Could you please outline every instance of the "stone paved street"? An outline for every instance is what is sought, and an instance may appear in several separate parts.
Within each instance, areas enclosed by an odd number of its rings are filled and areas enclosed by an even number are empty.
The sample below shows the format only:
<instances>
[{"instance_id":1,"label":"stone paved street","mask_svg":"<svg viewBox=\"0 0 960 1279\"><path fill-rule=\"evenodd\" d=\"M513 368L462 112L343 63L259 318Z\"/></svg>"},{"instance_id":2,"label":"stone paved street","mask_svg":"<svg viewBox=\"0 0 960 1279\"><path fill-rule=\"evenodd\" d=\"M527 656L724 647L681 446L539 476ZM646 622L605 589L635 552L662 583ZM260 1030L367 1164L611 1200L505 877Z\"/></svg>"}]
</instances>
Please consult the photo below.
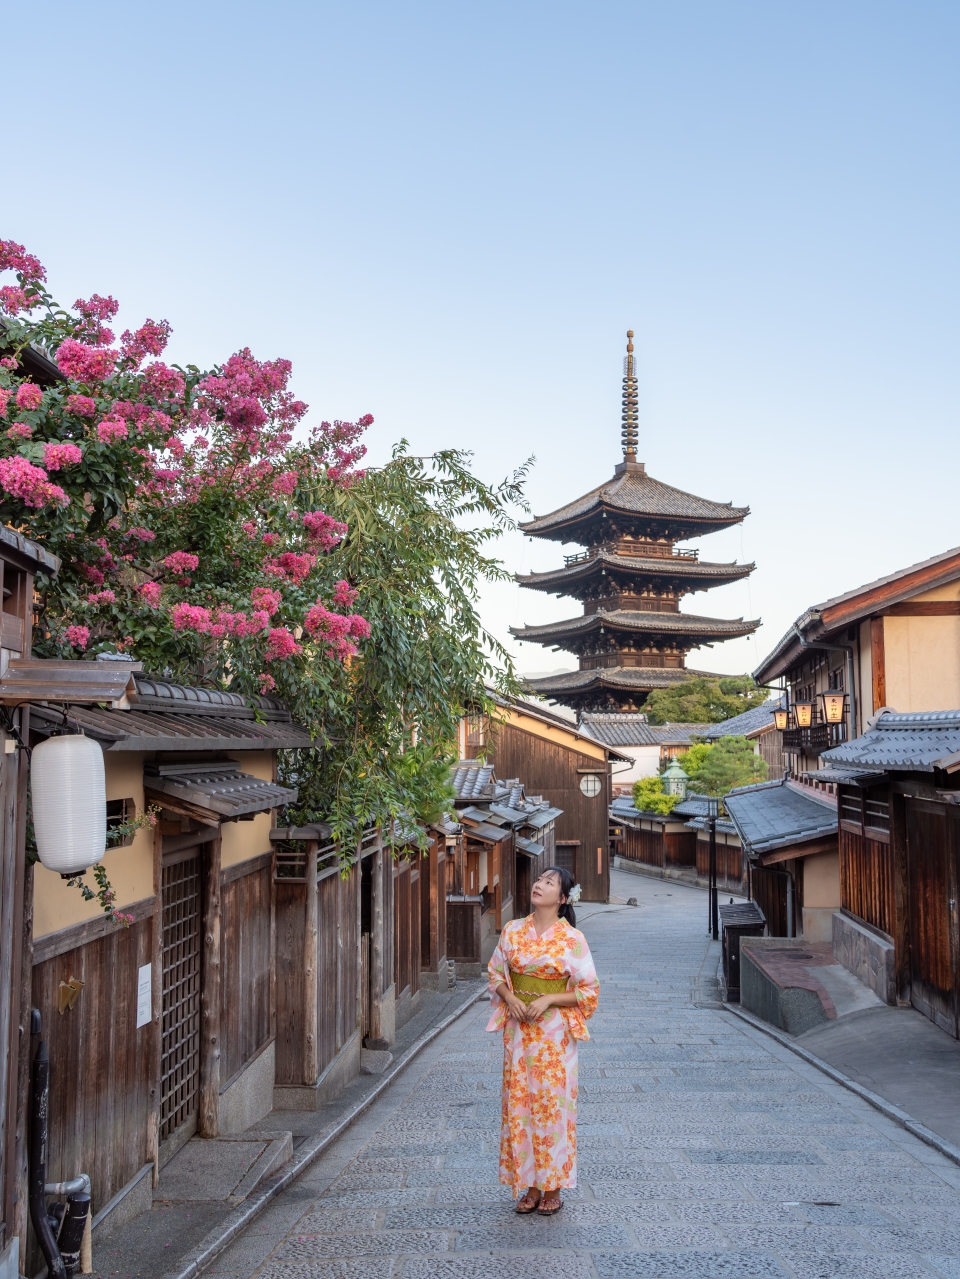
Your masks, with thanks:
<instances>
[{"instance_id":1,"label":"stone paved street","mask_svg":"<svg viewBox=\"0 0 960 1279\"><path fill-rule=\"evenodd\" d=\"M795 1276L799 1279L910 1279L921 1276L960 1279L960 1170L787 1050L724 1011L707 1007L717 954L705 936L706 894L683 886L617 873L612 892L639 898L640 908L585 904L580 917L595 954L602 987L600 1007L580 1056L580 1183L556 1219L516 1218L509 1193L496 1182L501 1042L482 1029L490 1007L482 1003L431 1045L366 1116L206 1272L238 1279L517 1279L543 1275L558 1279L705 1279Z\"/></svg>"}]
</instances>

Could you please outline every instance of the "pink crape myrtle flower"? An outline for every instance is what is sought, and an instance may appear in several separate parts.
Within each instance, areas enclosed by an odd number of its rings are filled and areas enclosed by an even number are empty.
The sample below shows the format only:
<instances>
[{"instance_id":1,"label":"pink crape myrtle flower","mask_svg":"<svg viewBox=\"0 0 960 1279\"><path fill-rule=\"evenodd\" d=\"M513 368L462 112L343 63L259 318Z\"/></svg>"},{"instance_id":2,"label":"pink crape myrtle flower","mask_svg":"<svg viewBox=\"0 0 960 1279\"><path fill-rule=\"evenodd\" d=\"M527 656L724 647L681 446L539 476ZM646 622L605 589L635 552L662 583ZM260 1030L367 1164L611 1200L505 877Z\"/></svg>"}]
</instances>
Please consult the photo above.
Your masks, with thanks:
<instances>
[{"instance_id":1,"label":"pink crape myrtle flower","mask_svg":"<svg viewBox=\"0 0 960 1279\"><path fill-rule=\"evenodd\" d=\"M261 673L258 677L258 683L262 694L268 694L276 688L276 681L269 673Z\"/></svg>"},{"instance_id":2,"label":"pink crape myrtle flower","mask_svg":"<svg viewBox=\"0 0 960 1279\"><path fill-rule=\"evenodd\" d=\"M188 552L179 551L171 554L162 561L165 567L174 573L183 574L195 570L199 564L199 556Z\"/></svg>"},{"instance_id":3,"label":"pink crape myrtle flower","mask_svg":"<svg viewBox=\"0 0 960 1279\"><path fill-rule=\"evenodd\" d=\"M65 404L67 411L81 417L94 417L97 411L96 401L90 397L79 394L72 394L67 397Z\"/></svg>"},{"instance_id":4,"label":"pink crape myrtle flower","mask_svg":"<svg viewBox=\"0 0 960 1279\"><path fill-rule=\"evenodd\" d=\"M43 393L40 387L33 383L23 383L18 389L15 397L18 408L23 411L35 411L42 405Z\"/></svg>"},{"instance_id":5,"label":"pink crape myrtle flower","mask_svg":"<svg viewBox=\"0 0 960 1279\"><path fill-rule=\"evenodd\" d=\"M56 362L61 372L67 377L82 383L95 383L104 381L112 372L117 359L117 353L85 345L71 338L67 338L60 345L56 353Z\"/></svg>"},{"instance_id":6,"label":"pink crape myrtle flower","mask_svg":"<svg viewBox=\"0 0 960 1279\"><path fill-rule=\"evenodd\" d=\"M116 595L112 590L107 589L100 592L88 594L88 603L98 606L103 604L114 603L116 600Z\"/></svg>"},{"instance_id":7,"label":"pink crape myrtle flower","mask_svg":"<svg viewBox=\"0 0 960 1279\"><path fill-rule=\"evenodd\" d=\"M46 272L42 265L36 257L27 253L24 247L12 241L6 241L0 240L0 270L12 269L22 276L25 282L42 282L46 280Z\"/></svg>"},{"instance_id":8,"label":"pink crape myrtle flower","mask_svg":"<svg viewBox=\"0 0 960 1279\"><path fill-rule=\"evenodd\" d=\"M340 543L348 530L348 526L344 523L337 521L322 511L306 512L301 519L309 538L317 543L322 550L326 551L332 549Z\"/></svg>"},{"instance_id":9,"label":"pink crape myrtle flower","mask_svg":"<svg viewBox=\"0 0 960 1279\"><path fill-rule=\"evenodd\" d=\"M359 615L348 616L328 611L319 599L308 611L304 620L304 630L323 645L326 655L341 661L356 654L357 646L351 641L355 638L366 638L370 633L369 623Z\"/></svg>"},{"instance_id":10,"label":"pink crape myrtle flower","mask_svg":"<svg viewBox=\"0 0 960 1279\"><path fill-rule=\"evenodd\" d=\"M209 633L212 623L211 616L209 610L202 607L182 602L174 605L171 610L171 614L174 630L180 631L187 630L192 630L199 633Z\"/></svg>"},{"instance_id":11,"label":"pink crape myrtle flower","mask_svg":"<svg viewBox=\"0 0 960 1279\"><path fill-rule=\"evenodd\" d=\"M284 578L296 582L301 582L309 575L316 563L318 557L309 553L299 554L292 552L286 552L278 557L267 561L264 566L264 571L278 577Z\"/></svg>"},{"instance_id":12,"label":"pink crape myrtle flower","mask_svg":"<svg viewBox=\"0 0 960 1279\"><path fill-rule=\"evenodd\" d=\"M273 628L268 632L266 656L267 660L272 661L283 660L300 652L302 648L296 642L290 631L286 628Z\"/></svg>"},{"instance_id":13,"label":"pink crape myrtle flower","mask_svg":"<svg viewBox=\"0 0 960 1279\"><path fill-rule=\"evenodd\" d=\"M48 471L60 470L63 466L76 464L82 461L83 455L79 447L75 444L69 442L65 443L49 443L44 446L44 465Z\"/></svg>"},{"instance_id":14,"label":"pink crape myrtle flower","mask_svg":"<svg viewBox=\"0 0 960 1279\"><path fill-rule=\"evenodd\" d=\"M42 304L42 299L33 290L29 291L18 286L7 285L0 288L0 306L8 315L15 316L23 311L29 311Z\"/></svg>"},{"instance_id":15,"label":"pink crape myrtle flower","mask_svg":"<svg viewBox=\"0 0 960 1279\"><path fill-rule=\"evenodd\" d=\"M110 416L103 419L97 426L97 436L102 443L109 444L127 438L129 433L126 423L117 417Z\"/></svg>"},{"instance_id":16,"label":"pink crape myrtle flower","mask_svg":"<svg viewBox=\"0 0 960 1279\"><path fill-rule=\"evenodd\" d=\"M351 588L348 582L344 580L340 580L335 584L333 596L333 603L335 607L342 609L348 609L352 607L359 593L357 589Z\"/></svg>"},{"instance_id":17,"label":"pink crape myrtle flower","mask_svg":"<svg viewBox=\"0 0 960 1279\"><path fill-rule=\"evenodd\" d=\"M256 533L256 527L254 523L250 522L246 522L241 525L242 530L250 537L254 536Z\"/></svg>"},{"instance_id":18,"label":"pink crape myrtle flower","mask_svg":"<svg viewBox=\"0 0 960 1279\"><path fill-rule=\"evenodd\" d=\"M71 646L82 650L86 648L90 637L90 628L80 625L74 625L67 628L65 632L65 636L67 643Z\"/></svg>"},{"instance_id":19,"label":"pink crape myrtle flower","mask_svg":"<svg viewBox=\"0 0 960 1279\"><path fill-rule=\"evenodd\" d=\"M270 616L279 609L282 600L281 592L264 587L256 587L251 593L251 599L254 606L265 611Z\"/></svg>"},{"instance_id":20,"label":"pink crape myrtle flower","mask_svg":"<svg viewBox=\"0 0 960 1279\"><path fill-rule=\"evenodd\" d=\"M160 583L153 581L149 581L139 586L139 593L146 604L153 608L157 608L160 603L162 592L162 588Z\"/></svg>"},{"instance_id":21,"label":"pink crape myrtle flower","mask_svg":"<svg viewBox=\"0 0 960 1279\"><path fill-rule=\"evenodd\" d=\"M79 566L79 570L87 580L96 585L102 584L105 580L104 573L99 569L89 565L83 564Z\"/></svg>"},{"instance_id":22,"label":"pink crape myrtle flower","mask_svg":"<svg viewBox=\"0 0 960 1279\"><path fill-rule=\"evenodd\" d=\"M144 375L144 388L147 394L159 400L179 399L184 395L185 383L182 373L159 361L145 368Z\"/></svg>"},{"instance_id":23,"label":"pink crape myrtle flower","mask_svg":"<svg viewBox=\"0 0 960 1279\"><path fill-rule=\"evenodd\" d=\"M0 487L12 497L20 499L27 507L39 508L51 504L66 505L70 502L67 494L58 486L51 483L45 471L29 463L25 457L16 456L0 460Z\"/></svg>"},{"instance_id":24,"label":"pink crape myrtle flower","mask_svg":"<svg viewBox=\"0 0 960 1279\"><path fill-rule=\"evenodd\" d=\"M7 408L8 402L11 397L12 393L11 389L0 387L0 417L6 417L7 413Z\"/></svg>"},{"instance_id":25,"label":"pink crape myrtle flower","mask_svg":"<svg viewBox=\"0 0 960 1279\"><path fill-rule=\"evenodd\" d=\"M124 360L129 362L133 367L137 367L148 355L157 356L161 355L166 346L172 330L169 322L164 320L157 322L147 318L141 327L133 332L126 330L121 337L121 349Z\"/></svg>"},{"instance_id":26,"label":"pink crape myrtle flower","mask_svg":"<svg viewBox=\"0 0 960 1279\"><path fill-rule=\"evenodd\" d=\"M288 471L276 476L272 482L271 486L274 492L291 495L295 492L300 477L296 471Z\"/></svg>"},{"instance_id":27,"label":"pink crape myrtle flower","mask_svg":"<svg viewBox=\"0 0 960 1279\"><path fill-rule=\"evenodd\" d=\"M143 542L153 542L156 538L156 534L152 531L146 528L138 526L133 526L127 532L126 537L135 538Z\"/></svg>"},{"instance_id":28,"label":"pink crape myrtle flower","mask_svg":"<svg viewBox=\"0 0 960 1279\"><path fill-rule=\"evenodd\" d=\"M119 309L119 304L115 299L94 294L89 300L77 299L73 308L80 312L83 321L78 332L89 344L100 347L112 345L114 333L102 323L113 318Z\"/></svg>"},{"instance_id":29,"label":"pink crape myrtle flower","mask_svg":"<svg viewBox=\"0 0 960 1279\"><path fill-rule=\"evenodd\" d=\"M19 439L31 439L33 435L33 427L28 423L20 422L15 424L6 431L7 438L12 440Z\"/></svg>"}]
</instances>

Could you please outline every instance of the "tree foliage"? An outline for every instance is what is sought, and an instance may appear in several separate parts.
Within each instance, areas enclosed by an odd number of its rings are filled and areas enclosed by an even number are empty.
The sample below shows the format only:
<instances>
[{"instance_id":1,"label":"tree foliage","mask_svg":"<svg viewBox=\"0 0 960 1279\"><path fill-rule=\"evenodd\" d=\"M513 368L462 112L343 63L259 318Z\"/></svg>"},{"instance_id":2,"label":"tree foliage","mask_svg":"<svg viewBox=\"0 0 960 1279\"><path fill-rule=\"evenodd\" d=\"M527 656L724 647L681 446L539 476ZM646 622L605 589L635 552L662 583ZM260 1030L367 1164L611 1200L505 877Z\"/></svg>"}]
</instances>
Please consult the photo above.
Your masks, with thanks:
<instances>
[{"instance_id":1,"label":"tree foliage","mask_svg":"<svg viewBox=\"0 0 960 1279\"><path fill-rule=\"evenodd\" d=\"M648 696L643 708L652 724L679 723L718 723L761 705L767 699L767 691L757 686L749 675L719 678L695 677L666 689L655 690Z\"/></svg>"},{"instance_id":2,"label":"tree foliage","mask_svg":"<svg viewBox=\"0 0 960 1279\"><path fill-rule=\"evenodd\" d=\"M639 779L633 785L633 798L635 807L639 810L664 815L669 814L680 801L680 796L665 793L662 778L659 774Z\"/></svg>"},{"instance_id":3,"label":"tree foliage","mask_svg":"<svg viewBox=\"0 0 960 1279\"><path fill-rule=\"evenodd\" d=\"M259 361L245 348L210 371L160 361L171 326L149 319L117 340L109 327L119 304L98 294L62 309L48 291L43 266L20 245L0 240L0 270L14 270L18 283L0 289L0 420L0 518L62 558L58 577L39 575L35 651L42 656L93 657L102 652L125 653L155 675L239 692L258 713L271 709L262 696L277 693L315 738L316 750L286 754L281 771L301 792L291 820L330 820L349 848L361 823L433 814L446 798L449 751L463 707L485 707L487 681L508 695L517 691L509 659L481 626L476 606L479 583L505 575L488 548L522 502L523 469L494 486L471 474L469 454L452 450L424 459L411 457L402 443L384 467L363 471L361 435L372 417L300 428L308 408L289 391L291 367L286 360ZM31 350L45 355L59 371L40 385L29 373Z\"/></svg>"},{"instance_id":4,"label":"tree foliage","mask_svg":"<svg viewBox=\"0 0 960 1279\"><path fill-rule=\"evenodd\" d=\"M767 777L767 764L754 750L752 743L743 736L729 736L721 738L711 746L691 777L689 787L691 791L713 796L723 796L732 789L765 781Z\"/></svg>"}]
</instances>

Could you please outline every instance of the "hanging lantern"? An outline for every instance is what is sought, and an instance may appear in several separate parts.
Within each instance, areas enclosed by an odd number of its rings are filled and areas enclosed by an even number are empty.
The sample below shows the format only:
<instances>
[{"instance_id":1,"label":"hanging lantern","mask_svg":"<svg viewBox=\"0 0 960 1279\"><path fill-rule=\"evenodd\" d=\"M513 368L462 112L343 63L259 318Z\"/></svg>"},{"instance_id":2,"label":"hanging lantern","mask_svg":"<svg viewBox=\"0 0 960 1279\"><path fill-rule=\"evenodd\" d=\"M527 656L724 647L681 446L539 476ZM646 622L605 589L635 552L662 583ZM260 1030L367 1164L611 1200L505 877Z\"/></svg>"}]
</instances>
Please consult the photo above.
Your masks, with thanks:
<instances>
[{"instance_id":1,"label":"hanging lantern","mask_svg":"<svg viewBox=\"0 0 960 1279\"><path fill-rule=\"evenodd\" d=\"M774 710L774 720L776 729L782 731L786 730L788 723L789 712L786 708L781 707Z\"/></svg>"},{"instance_id":2,"label":"hanging lantern","mask_svg":"<svg viewBox=\"0 0 960 1279\"><path fill-rule=\"evenodd\" d=\"M33 821L39 859L46 868L65 876L82 873L101 860L106 849L106 801L103 753L96 741L81 735L51 737L33 749L31 764L31 789Z\"/></svg>"},{"instance_id":3,"label":"hanging lantern","mask_svg":"<svg viewBox=\"0 0 960 1279\"><path fill-rule=\"evenodd\" d=\"M828 724L839 724L843 722L845 694L840 690L827 690L819 695L821 700L823 717Z\"/></svg>"},{"instance_id":4,"label":"hanging lantern","mask_svg":"<svg viewBox=\"0 0 960 1279\"><path fill-rule=\"evenodd\" d=\"M809 728L812 722L813 702L795 702L793 708L797 727L802 728Z\"/></svg>"}]
</instances>

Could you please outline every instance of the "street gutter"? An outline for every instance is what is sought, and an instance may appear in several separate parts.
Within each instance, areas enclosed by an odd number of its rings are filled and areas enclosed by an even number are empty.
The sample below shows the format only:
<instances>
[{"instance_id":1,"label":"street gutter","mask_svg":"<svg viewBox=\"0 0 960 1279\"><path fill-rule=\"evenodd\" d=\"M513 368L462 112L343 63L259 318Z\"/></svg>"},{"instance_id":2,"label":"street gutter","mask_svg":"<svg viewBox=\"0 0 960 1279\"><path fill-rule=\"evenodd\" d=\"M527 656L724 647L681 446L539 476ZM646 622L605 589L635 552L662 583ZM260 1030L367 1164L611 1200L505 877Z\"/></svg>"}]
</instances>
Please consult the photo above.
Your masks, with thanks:
<instances>
[{"instance_id":1,"label":"street gutter","mask_svg":"<svg viewBox=\"0 0 960 1279\"><path fill-rule=\"evenodd\" d=\"M792 1040L789 1036L730 1003L725 1003L718 1006L770 1037L839 1084L859 1097L885 1116L929 1146L935 1149L956 1164L960 1166L960 1148L914 1119L909 1114L877 1094L858 1083Z\"/></svg>"},{"instance_id":2,"label":"street gutter","mask_svg":"<svg viewBox=\"0 0 960 1279\"><path fill-rule=\"evenodd\" d=\"M267 1207L294 1182L376 1101L422 1050L487 994L485 985L478 990L458 1008L422 1036L369 1094L350 1109L331 1129L304 1142L295 1152L291 1160L264 1182L181 1259L177 1270L168 1272L161 1279L194 1279L248 1227Z\"/></svg>"}]
</instances>

